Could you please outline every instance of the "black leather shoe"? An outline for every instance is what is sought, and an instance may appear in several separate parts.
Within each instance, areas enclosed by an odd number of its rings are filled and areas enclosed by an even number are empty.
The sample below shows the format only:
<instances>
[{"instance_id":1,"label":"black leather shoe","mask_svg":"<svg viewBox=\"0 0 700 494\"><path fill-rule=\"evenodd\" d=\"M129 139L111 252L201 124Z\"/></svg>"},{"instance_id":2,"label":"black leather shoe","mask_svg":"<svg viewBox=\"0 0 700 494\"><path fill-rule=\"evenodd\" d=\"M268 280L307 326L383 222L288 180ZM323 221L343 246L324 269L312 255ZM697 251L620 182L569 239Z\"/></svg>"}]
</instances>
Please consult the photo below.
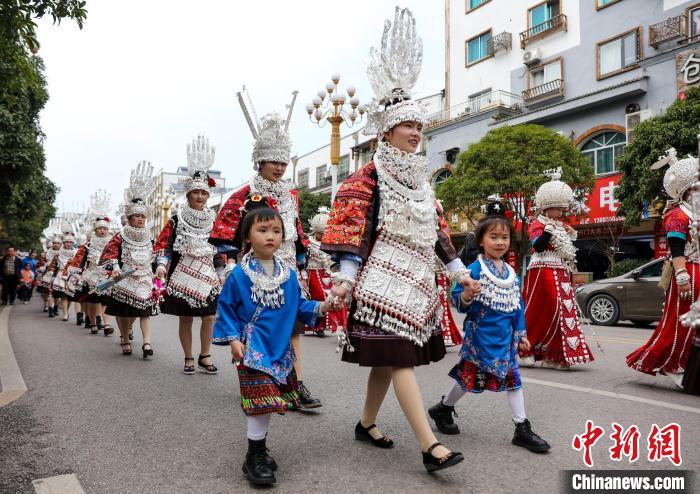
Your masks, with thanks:
<instances>
[{"instance_id":1,"label":"black leather shoe","mask_svg":"<svg viewBox=\"0 0 700 494\"><path fill-rule=\"evenodd\" d=\"M90 329L91 325L91 321L89 317L85 316L84 322L84 326L86 329Z\"/></svg>"},{"instance_id":2,"label":"black leather shoe","mask_svg":"<svg viewBox=\"0 0 700 494\"><path fill-rule=\"evenodd\" d=\"M445 434L454 435L461 433L458 427L454 422L452 415L456 417L458 416L453 406L443 405L442 400L428 409L429 416L434 420L437 430Z\"/></svg>"},{"instance_id":3,"label":"black leather shoe","mask_svg":"<svg viewBox=\"0 0 700 494\"><path fill-rule=\"evenodd\" d=\"M82 312L78 312L76 315L76 325L79 326L83 325L84 322L88 322L85 319L84 313Z\"/></svg>"},{"instance_id":4,"label":"black leather shoe","mask_svg":"<svg viewBox=\"0 0 700 494\"><path fill-rule=\"evenodd\" d=\"M310 393L303 383L302 381L298 381L298 387L297 391L302 408L306 409L310 409L317 408L323 406L320 400L311 396Z\"/></svg>"},{"instance_id":5,"label":"black leather shoe","mask_svg":"<svg viewBox=\"0 0 700 494\"><path fill-rule=\"evenodd\" d=\"M254 485L272 485L277 481L274 473L270 466L268 466L266 459L267 455L266 440L253 441L248 439L248 449L245 461L242 467L243 472L247 477L250 483Z\"/></svg>"},{"instance_id":6,"label":"black leather shoe","mask_svg":"<svg viewBox=\"0 0 700 494\"><path fill-rule=\"evenodd\" d=\"M49 307L48 316L48 317L52 318L56 316L57 314L57 309L56 309L53 307Z\"/></svg>"},{"instance_id":7,"label":"black leather shoe","mask_svg":"<svg viewBox=\"0 0 700 494\"><path fill-rule=\"evenodd\" d=\"M390 439L385 436L382 436L378 439L373 438L368 432L377 426L373 424L366 428L362 426L361 422L358 422L355 428L355 436L356 440L358 440L371 443L375 446L380 448L387 449L393 448L394 442Z\"/></svg>"},{"instance_id":8,"label":"black leather shoe","mask_svg":"<svg viewBox=\"0 0 700 494\"><path fill-rule=\"evenodd\" d=\"M434 448L442 444L438 442L431 446L427 451L422 453L423 463L427 471L431 473L453 466L465 459L461 452L450 452L441 458L437 458L431 454Z\"/></svg>"},{"instance_id":9,"label":"black leather shoe","mask_svg":"<svg viewBox=\"0 0 700 494\"><path fill-rule=\"evenodd\" d=\"M543 453L550 449L551 446L543 439L531 430L531 424L526 418L525 421L520 423L515 423L515 432L512 440L512 444L518 446L523 447L535 453Z\"/></svg>"},{"instance_id":10,"label":"black leather shoe","mask_svg":"<svg viewBox=\"0 0 700 494\"><path fill-rule=\"evenodd\" d=\"M98 329L99 330L103 330L105 325L104 325L101 317L100 316L96 316L96 325Z\"/></svg>"},{"instance_id":11,"label":"black leather shoe","mask_svg":"<svg viewBox=\"0 0 700 494\"><path fill-rule=\"evenodd\" d=\"M144 343L142 346L143 360L148 359L146 358L151 357L155 354L152 348L150 343ZM148 347L148 348L145 347L149 346Z\"/></svg>"}]
</instances>

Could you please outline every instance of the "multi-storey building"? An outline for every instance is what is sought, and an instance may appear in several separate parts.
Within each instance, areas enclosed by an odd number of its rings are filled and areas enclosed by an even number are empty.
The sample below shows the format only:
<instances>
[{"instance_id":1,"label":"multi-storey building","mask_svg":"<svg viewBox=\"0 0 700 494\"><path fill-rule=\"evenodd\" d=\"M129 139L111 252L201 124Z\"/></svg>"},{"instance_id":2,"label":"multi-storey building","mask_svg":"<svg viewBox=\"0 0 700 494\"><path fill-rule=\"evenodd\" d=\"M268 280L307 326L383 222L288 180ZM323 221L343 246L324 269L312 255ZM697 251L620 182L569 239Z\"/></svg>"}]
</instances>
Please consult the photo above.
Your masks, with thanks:
<instances>
[{"instance_id":1,"label":"multi-storey building","mask_svg":"<svg viewBox=\"0 0 700 494\"><path fill-rule=\"evenodd\" d=\"M496 126L535 123L554 129L570 139L587 157L596 174L596 185L586 204L590 213L578 219L580 247L584 252L588 243L619 231L622 236L622 249L627 257L651 257L659 245L658 220L653 215L638 228L622 232L613 191L621 176L616 166L616 160L634 136L634 129L640 121L661 113L691 86L700 82L700 3L695 1L661 0L445 0L446 38L445 109L434 114L426 129L427 154L432 166L442 178L448 176L458 154ZM603 267L592 260L583 268L599 272Z\"/></svg>"}]
</instances>

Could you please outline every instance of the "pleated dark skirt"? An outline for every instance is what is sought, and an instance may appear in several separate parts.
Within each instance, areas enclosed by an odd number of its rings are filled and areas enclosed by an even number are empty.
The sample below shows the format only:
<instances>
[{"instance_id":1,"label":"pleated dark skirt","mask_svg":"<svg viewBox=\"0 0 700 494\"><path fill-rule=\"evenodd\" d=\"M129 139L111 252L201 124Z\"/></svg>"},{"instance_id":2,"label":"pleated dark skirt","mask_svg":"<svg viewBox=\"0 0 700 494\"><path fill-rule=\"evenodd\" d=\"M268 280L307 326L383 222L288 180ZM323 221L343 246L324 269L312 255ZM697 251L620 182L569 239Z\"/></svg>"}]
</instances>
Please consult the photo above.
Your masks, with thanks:
<instances>
[{"instance_id":1,"label":"pleated dark skirt","mask_svg":"<svg viewBox=\"0 0 700 494\"><path fill-rule=\"evenodd\" d=\"M694 344L690 351L688 361L685 369L683 383L684 393L700 396L700 336L696 333L694 340Z\"/></svg>"},{"instance_id":2,"label":"pleated dark skirt","mask_svg":"<svg viewBox=\"0 0 700 494\"><path fill-rule=\"evenodd\" d=\"M108 297L108 301L105 309L105 313L114 317L150 317L152 314L152 308L143 309L139 309L125 303L120 302Z\"/></svg>"},{"instance_id":3,"label":"pleated dark skirt","mask_svg":"<svg viewBox=\"0 0 700 494\"><path fill-rule=\"evenodd\" d=\"M185 301L179 298L168 295L165 295L164 300L161 306L161 312L164 314L187 317L196 317L211 316L216 314L218 297L211 301L207 306L199 308L193 308Z\"/></svg>"},{"instance_id":4,"label":"pleated dark skirt","mask_svg":"<svg viewBox=\"0 0 700 494\"><path fill-rule=\"evenodd\" d=\"M342 355L342 361L358 364L365 367L416 367L439 361L445 356L446 350L440 326L434 329L428 341L422 346L376 327L371 327L366 324L357 321L352 317L348 318L348 334L350 342L355 349L352 353L345 348Z\"/></svg>"}]
</instances>

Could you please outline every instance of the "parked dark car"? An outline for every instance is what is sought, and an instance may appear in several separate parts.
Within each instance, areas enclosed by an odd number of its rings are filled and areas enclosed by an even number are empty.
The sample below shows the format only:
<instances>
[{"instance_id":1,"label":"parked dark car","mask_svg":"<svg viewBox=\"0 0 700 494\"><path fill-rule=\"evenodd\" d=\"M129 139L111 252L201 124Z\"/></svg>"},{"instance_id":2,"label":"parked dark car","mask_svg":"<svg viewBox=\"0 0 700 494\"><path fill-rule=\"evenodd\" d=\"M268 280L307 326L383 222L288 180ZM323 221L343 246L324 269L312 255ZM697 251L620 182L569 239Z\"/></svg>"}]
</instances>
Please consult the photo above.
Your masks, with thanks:
<instances>
[{"instance_id":1,"label":"parked dark car","mask_svg":"<svg viewBox=\"0 0 700 494\"><path fill-rule=\"evenodd\" d=\"M634 324L645 325L661 319L664 301L664 293L658 286L661 275L664 259L657 259L620 276L595 281L581 286L576 289L576 299L581 309L593 325L614 325L620 320L629 320Z\"/></svg>"}]
</instances>

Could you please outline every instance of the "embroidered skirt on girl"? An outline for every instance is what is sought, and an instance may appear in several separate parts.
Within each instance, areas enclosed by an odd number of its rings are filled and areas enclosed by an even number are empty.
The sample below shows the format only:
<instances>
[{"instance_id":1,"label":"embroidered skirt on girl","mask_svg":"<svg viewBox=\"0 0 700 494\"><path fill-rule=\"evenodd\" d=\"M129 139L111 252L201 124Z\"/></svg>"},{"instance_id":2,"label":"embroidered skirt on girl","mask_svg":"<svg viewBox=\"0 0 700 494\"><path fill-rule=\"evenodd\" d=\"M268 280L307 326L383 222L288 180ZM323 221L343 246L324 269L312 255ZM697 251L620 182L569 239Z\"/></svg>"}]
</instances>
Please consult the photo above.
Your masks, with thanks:
<instances>
[{"instance_id":1,"label":"embroidered skirt on girl","mask_svg":"<svg viewBox=\"0 0 700 494\"><path fill-rule=\"evenodd\" d=\"M574 288L571 282L571 274L575 264L576 249L573 244L577 233L559 221L546 216L552 209L560 213L571 205L574 194L568 185L558 180L558 173L554 173L551 180L539 188L535 201L537 209L542 213L532 223L529 228L529 236L534 248L534 252L527 273L524 285L524 294L527 336L532 346L531 352L520 354L524 358L533 357L537 361L543 361L547 365L564 368L571 365L585 363L594 360L593 356L581 330L574 297Z\"/></svg>"},{"instance_id":2,"label":"embroidered skirt on girl","mask_svg":"<svg viewBox=\"0 0 700 494\"><path fill-rule=\"evenodd\" d=\"M698 159L690 158L675 161L675 150L668 150L671 166L664 178L664 187L671 198L671 206L664 216L664 227L666 231L671 252L672 264L668 266L674 271L667 288L663 316L652 336L644 345L627 356L627 365L636 370L653 375L660 373L668 375L677 386L681 387L681 383L693 341L695 330L680 323L680 316L688 312L693 301L697 299L700 292L700 260L695 239L697 232L691 228L693 218L692 207L685 201L687 193L694 182ZM677 259L685 259L685 267L676 267ZM685 295L681 295L681 288L685 288Z\"/></svg>"}]
</instances>

